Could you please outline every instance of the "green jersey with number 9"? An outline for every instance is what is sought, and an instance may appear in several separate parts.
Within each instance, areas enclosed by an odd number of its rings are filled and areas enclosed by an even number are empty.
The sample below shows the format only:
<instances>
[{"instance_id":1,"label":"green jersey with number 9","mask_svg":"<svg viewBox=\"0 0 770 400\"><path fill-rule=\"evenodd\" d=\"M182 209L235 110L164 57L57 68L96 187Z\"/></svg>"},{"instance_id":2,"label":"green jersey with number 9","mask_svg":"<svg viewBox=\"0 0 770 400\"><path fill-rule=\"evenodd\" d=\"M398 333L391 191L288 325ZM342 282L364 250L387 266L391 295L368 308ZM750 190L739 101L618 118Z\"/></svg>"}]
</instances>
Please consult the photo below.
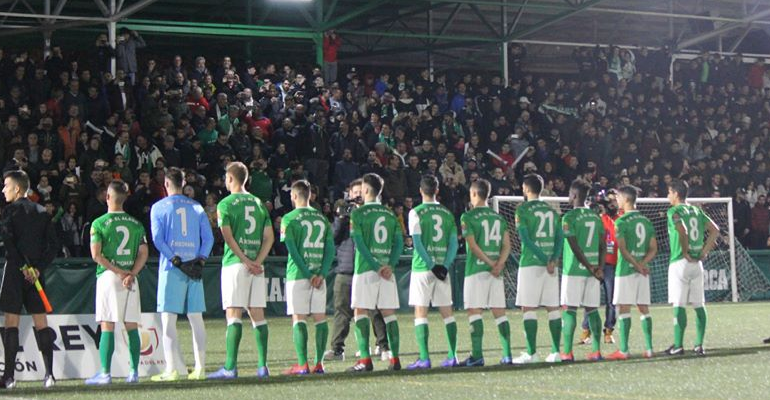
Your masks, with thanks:
<instances>
[{"instance_id":1,"label":"green jersey with number 9","mask_svg":"<svg viewBox=\"0 0 770 400\"><path fill-rule=\"evenodd\" d=\"M600 217L596 212L586 208L579 208L568 211L563 217L562 222L564 237L563 270L563 275L576 276L583 276L587 277L592 275L587 268L579 261L573 252L568 240L569 237L574 237L578 245L590 264L595 265L599 264L599 256L600 240L604 240L604 228L603 223Z\"/></svg>"},{"instance_id":2,"label":"green jersey with number 9","mask_svg":"<svg viewBox=\"0 0 770 400\"><path fill-rule=\"evenodd\" d=\"M434 263L438 265L444 265L449 245L450 237L457 235L457 228L455 222L454 215L444 206L436 202L437 203L423 203L411 210L409 214L409 229L411 235L421 235L422 243ZM430 270L425 260L418 256L412 257L412 270L416 272L426 272ZM445 265L449 269L451 266Z\"/></svg>"},{"instance_id":3,"label":"green jersey with number 9","mask_svg":"<svg viewBox=\"0 0 770 400\"><path fill-rule=\"evenodd\" d=\"M92 224L90 233L91 243L101 243L103 256L118 268L128 271L132 269L140 245L146 243L146 237L143 225L137 220L125 212L109 212L96 219ZM107 270L103 266L97 265L96 273L98 277Z\"/></svg>"},{"instance_id":4,"label":"green jersey with number 9","mask_svg":"<svg viewBox=\"0 0 770 400\"><path fill-rule=\"evenodd\" d=\"M367 203L351 212L351 236L355 233L361 234L365 245L379 264L374 266L368 263L361 252L356 251L354 273L359 274L369 271L378 271L381 265L389 265L391 253L394 245L395 235L402 235L401 228L394 214L387 208L379 203Z\"/></svg>"},{"instance_id":5,"label":"green jersey with number 9","mask_svg":"<svg viewBox=\"0 0 770 400\"><path fill-rule=\"evenodd\" d=\"M626 248L634 258L641 261L646 254L655 235L654 227L650 220L636 210L626 212L615 221L616 238L624 240ZM615 275L618 276L627 276L636 272L634 267L619 251Z\"/></svg>"},{"instance_id":6,"label":"green jersey with number 9","mask_svg":"<svg viewBox=\"0 0 770 400\"><path fill-rule=\"evenodd\" d=\"M555 210L545 202L540 200L532 200L524 203L518 206L515 212L516 225L526 227L529 237L540 250L548 256L552 255L554 251L556 236L556 231L560 225L559 216ZM519 267L541 266L545 266L527 246L522 246Z\"/></svg>"},{"instance_id":7,"label":"green jersey with number 9","mask_svg":"<svg viewBox=\"0 0 770 400\"><path fill-rule=\"evenodd\" d=\"M326 217L319 211L311 207L300 207L295 209L283 216L281 223L281 241L284 242L288 239L292 239L296 245L307 267L311 274L321 271L327 237L327 235L332 235L331 227ZM305 276L290 254L287 263L286 279L291 281L311 278L311 275Z\"/></svg>"},{"instance_id":8,"label":"green jersey with number 9","mask_svg":"<svg viewBox=\"0 0 770 400\"><path fill-rule=\"evenodd\" d=\"M462 214L461 220L462 234L464 238L473 237L475 241L483 253L493 261L498 261L502 247L504 234L508 228L507 222L497 213L489 207L476 207ZM466 258L465 275L466 277L480 272L491 271L491 267L477 257L468 249Z\"/></svg>"},{"instance_id":9,"label":"green jersey with number 9","mask_svg":"<svg viewBox=\"0 0 770 400\"><path fill-rule=\"evenodd\" d=\"M711 223L709 218L701 208L693 205L685 204L680 204L670 208L667 213L667 224L670 246L670 264L684 258L683 250L680 244L679 232L676 229L676 224L683 223L687 236L689 255L694 258L698 258L704 246L705 232L707 224Z\"/></svg>"},{"instance_id":10,"label":"green jersey with number 9","mask_svg":"<svg viewBox=\"0 0 770 400\"><path fill-rule=\"evenodd\" d=\"M217 204L218 227L229 226L234 239L244 254L251 260L255 260L261 248L264 227L271 225L268 211L260 200L250 193L232 193ZM223 267L241 263L241 261L225 242L222 264Z\"/></svg>"}]
</instances>

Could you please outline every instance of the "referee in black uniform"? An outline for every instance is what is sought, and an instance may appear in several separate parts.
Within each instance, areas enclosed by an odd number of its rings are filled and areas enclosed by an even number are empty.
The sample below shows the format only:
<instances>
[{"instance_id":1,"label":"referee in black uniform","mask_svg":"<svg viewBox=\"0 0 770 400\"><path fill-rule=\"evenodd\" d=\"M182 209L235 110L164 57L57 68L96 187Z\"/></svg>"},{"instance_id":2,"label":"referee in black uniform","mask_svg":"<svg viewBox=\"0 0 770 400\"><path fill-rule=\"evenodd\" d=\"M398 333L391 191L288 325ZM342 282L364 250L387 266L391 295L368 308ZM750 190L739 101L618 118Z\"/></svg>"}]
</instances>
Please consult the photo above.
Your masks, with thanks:
<instances>
[{"instance_id":1,"label":"referee in black uniform","mask_svg":"<svg viewBox=\"0 0 770 400\"><path fill-rule=\"evenodd\" d=\"M5 314L5 329L3 337L5 370L0 384L0 388L10 389L15 386L14 373L17 353L19 348L19 318L23 307L32 317L37 345L42 354L46 372L43 387L52 387L55 383L52 368L55 333L48 325L44 305L33 283L40 274L40 270L48 266L58 254L59 244L54 227L44 207L29 200L27 194L30 184L28 175L19 169L5 172L3 192L7 204L2 213L0 228L6 251L6 261L0 287L0 308ZM28 263L33 266L34 270L20 270Z\"/></svg>"}]
</instances>

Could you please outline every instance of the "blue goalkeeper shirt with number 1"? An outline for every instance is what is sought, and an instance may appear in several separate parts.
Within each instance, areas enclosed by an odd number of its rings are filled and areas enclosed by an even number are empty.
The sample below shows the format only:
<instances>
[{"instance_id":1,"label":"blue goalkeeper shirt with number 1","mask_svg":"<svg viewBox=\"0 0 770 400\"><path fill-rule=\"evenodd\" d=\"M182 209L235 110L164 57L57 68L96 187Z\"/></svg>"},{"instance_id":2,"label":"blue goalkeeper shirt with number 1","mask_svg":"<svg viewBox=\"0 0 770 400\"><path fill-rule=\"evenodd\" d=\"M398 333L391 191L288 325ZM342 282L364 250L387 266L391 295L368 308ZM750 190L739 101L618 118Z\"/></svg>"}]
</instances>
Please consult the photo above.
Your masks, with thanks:
<instances>
[{"instance_id":1,"label":"blue goalkeeper shirt with number 1","mask_svg":"<svg viewBox=\"0 0 770 400\"><path fill-rule=\"evenodd\" d=\"M204 209L198 202L182 195L173 195L160 200L151 207L151 231L154 245L160 253L159 267L161 271L173 268L169 260L177 255L185 262L197 258L207 258L213 246L214 240L210 224Z\"/></svg>"}]
</instances>

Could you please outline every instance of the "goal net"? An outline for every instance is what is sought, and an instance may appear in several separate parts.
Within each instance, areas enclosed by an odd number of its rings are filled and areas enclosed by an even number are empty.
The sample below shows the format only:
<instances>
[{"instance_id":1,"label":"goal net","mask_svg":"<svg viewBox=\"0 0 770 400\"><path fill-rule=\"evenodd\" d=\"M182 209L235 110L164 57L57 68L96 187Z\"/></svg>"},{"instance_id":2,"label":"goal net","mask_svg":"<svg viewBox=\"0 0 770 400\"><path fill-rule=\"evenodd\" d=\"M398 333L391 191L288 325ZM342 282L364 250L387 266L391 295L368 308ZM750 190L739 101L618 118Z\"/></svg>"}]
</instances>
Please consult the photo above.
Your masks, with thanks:
<instances>
[{"instance_id":1,"label":"goal net","mask_svg":"<svg viewBox=\"0 0 770 400\"><path fill-rule=\"evenodd\" d=\"M735 238L732 223L732 203L730 198L690 198L687 202L701 207L720 228L719 236L715 248L704 262L704 283L707 302L724 301L749 301L752 297L770 292L770 282L758 267L746 250ZM666 198L638 198L637 207L641 213L651 220L655 228L658 245L658 254L651 264L651 298L653 303L667 303L667 274L670 250L667 226L666 213L670 206ZM516 231L514 222L516 208L525 201L521 196L499 196L492 199L493 208L509 222L512 251L505 274L507 302L512 306L516 295L516 280L521 244ZM544 197L540 199L547 202L560 214L563 214L571 209L566 197Z\"/></svg>"}]
</instances>

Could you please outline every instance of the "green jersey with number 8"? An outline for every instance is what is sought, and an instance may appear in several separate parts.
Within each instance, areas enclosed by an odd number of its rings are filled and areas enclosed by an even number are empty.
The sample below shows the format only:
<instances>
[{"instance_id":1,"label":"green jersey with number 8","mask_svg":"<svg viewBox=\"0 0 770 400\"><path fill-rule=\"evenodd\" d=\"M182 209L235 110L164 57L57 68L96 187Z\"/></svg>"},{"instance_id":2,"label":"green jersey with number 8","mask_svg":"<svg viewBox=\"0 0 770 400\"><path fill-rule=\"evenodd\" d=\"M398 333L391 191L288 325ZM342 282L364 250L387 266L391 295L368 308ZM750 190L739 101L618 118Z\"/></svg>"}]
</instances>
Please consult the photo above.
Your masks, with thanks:
<instances>
[{"instance_id":1,"label":"green jersey with number 8","mask_svg":"<svg viewBox=\"0 0 770 400\"><path fill-rule=\"evenodd\" d=\"M332 234L330 225L326 217L319 211L311 207L301 207L293 210L285 215L281 221L281 241L284 242L288 239L292 239L296 245L310 273L314 274L321 271L327 236ZM291 280L311 279L311 276L305 276L290 254L287 263L286 280Z\"/></svg>"},{"instance_id":2,"label":"green jersey with number 8","mask_svg":"<svg viewBox=\"0 0 770 400\"><path fill-rule=\"evenodd\" d=\"M217 204L218 227L229 226L234 239L244 254L251 260L256 259L261 247L264 228L271 225L268 211L257 197L249 193L232 193ZM225 242L222 264L223 267L241 263L241 261Z\"/></svg>"},{"instance_id":3,"label":"green jersey with number 8","mask_svg":"<svg viewBox=\"0 0 770 400\"><path fill-rule=\"evenodd\" d=\"M679 232L676 229L676 224L683 223L687 236L689 255L694 258L698 258L704 246L705 232L707 224L711 223L709 218L701 208L693 205L685 204L680 204L670 208L667 213L667 223L670 246L670 264L684 258L683 250L680 244Z\"/></svg>"},{"instance_id":4,"label":"green jersey with number 8","mask_svg":"<svg viewBox=\"0 0 770 400\"><path fill-rule=\"evenodd\" d=\"M533 243L547 256L551 256L554 252L556 236L556 229L559 229L559 217L556 211L549 205L545 202L540 200L532 200L524 203L518 206L515 213L516 225L526 227L529 236ZM519 267L541 266L546 267L529 248L522 245Z\"/></svg>"},{"instance_id":5,"label":"green jersey with number 8","mask_svg":"<svg viewBox=\"0 0 770 400\"><path fill-rule=\"evenodd\" d=\"M454 216L446 207L436 202L437 203L423 203L411 210L409 214L409 229L411 235L421 235L423 245L435 264L440 265L444 265L449 245L450 237L457 234L457 228L455 223ZM415 255L412 259L412 270L416 272L426 272L430 270L426 262L419 255ZM445 265L449 269L451 266Z\"/></svg>"},{"instance_id":6,"label":"green jersey with number 8","mask_svg":"<svg viewBox=\"0 0 770 400\"><path fill-rule=\"evenodd\" d=\"M599 264L599 256L600 240L604 240L604 229L602 220L596 212L586 208L579 208L568 211L562 218L562 224L564 235L563 274L571 276L592 276L589 271L577 258L573 252L568 240L569 237L574 237L583 253L591 265L595 265Z\"/></svg>"},{"instance_id":7,"label":"green jersey with number 8","mask_svg":"<svg viewBox=\"0 0 770 400\"><path fill-rule=\"evenodd\" d=\"M143 225L137 220L125 212L109 212L96 219L92 224L90 233L91 243L102 243L102 255L116 267L127 271L132 270L140 245L146 243L145 231ZM97 265L96 273L98 277L107 270L103 266Z\"/></svg>"},{"instance_id":8,"label":"green jersey with number 8","mask_svg":"<svg viewBox=\"0 0 770 400\"><path fill-rule=\"evenodd\" d=\"M373 265L368 263L361 252L356 251L354 273L359 274L370 271L378 271L381 265L389 265L395 235L402 235L401 228L394 214L387 208L379 203L367 203L351 212L351 236L356 233L360 234L367 248L380 265Z\"/></svg>"},{"instance_id":9,"label":"green jersey with number 8","mask_svg":"<svg viewBox=\"0 0 770 400\"><path fill-rule=\"evenodd\" d=\"M655 235L654 227L650 220L636 210L626 212L615 221L616 238L624 240L626 248L636 260L641 261L647 253L651 242ZM624 259L622 253L618 252L618 259L616 267L616 276L625 276L630 275L636 272L635 268L628 260Z\"/></svg>"},{"instance_id":10,"label":"green jersey with number 8","mask_svg":"<svg viewBox=\"0 0 770 400\"><path fill-rule=\"evenodd\" d=\"M497 213L489 207L476 207L462 214L461 220L462 234L464 238L473 237L475 241L483 253L493 261L498 261L502 247L504 234L508 228L507 222ZM491 271L491 267L477 257L468 248L467 253L465 271L465 277L470 276L478 273Z\"/></svg>"}]
</instances>

